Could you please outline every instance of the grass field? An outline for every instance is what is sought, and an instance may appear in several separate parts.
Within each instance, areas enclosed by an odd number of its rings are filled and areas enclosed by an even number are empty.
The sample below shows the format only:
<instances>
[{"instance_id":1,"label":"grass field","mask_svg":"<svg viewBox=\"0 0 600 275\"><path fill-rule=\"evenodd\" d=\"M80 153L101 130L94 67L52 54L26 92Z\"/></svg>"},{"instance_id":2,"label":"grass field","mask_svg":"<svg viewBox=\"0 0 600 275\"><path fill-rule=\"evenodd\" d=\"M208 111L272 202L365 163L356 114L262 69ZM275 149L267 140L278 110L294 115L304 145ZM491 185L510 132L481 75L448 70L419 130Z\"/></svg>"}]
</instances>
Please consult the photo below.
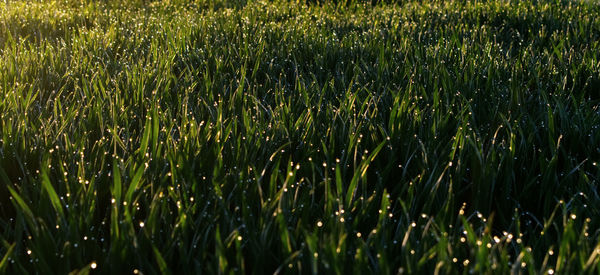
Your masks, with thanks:
<instances>
[{"instance_id":1,"label":"grass field","mask_svg":"<svg viewBox=\"0 0 600 275\"><path fill-rule=\"evenodd\" d=\"M435 273L522 273L571 274L600 272L600 4L595 1L409 1L396 3L261 1L222 0L174 1L1 1L0 5L0 274L77 274L286 273L356 274Z\"/></svg>"}]
</instances>

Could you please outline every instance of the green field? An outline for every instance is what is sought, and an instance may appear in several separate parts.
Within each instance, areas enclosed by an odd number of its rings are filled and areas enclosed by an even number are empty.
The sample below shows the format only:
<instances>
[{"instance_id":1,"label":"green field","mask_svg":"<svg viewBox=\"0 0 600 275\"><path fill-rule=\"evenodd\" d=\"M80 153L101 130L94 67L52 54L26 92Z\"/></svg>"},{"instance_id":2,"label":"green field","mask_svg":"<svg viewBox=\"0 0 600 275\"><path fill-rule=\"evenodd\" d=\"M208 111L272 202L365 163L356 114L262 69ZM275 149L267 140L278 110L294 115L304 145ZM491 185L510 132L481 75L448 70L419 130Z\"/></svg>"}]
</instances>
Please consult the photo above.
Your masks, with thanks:
<instances>
[{"instance_id":1,"label":"green field","mask_svg":"<svg viewBox=\"0 0 600 275\"><path fill-rule=\"evenodd\" d=\"M510 273L569 274L600 273L600 4L595 1L404 1L400 2L212 0L182 1L97 1L87 0L19 1L0 1L0 274L179 274L186 273L283 274Z\"/></svg>"}]
</instances>

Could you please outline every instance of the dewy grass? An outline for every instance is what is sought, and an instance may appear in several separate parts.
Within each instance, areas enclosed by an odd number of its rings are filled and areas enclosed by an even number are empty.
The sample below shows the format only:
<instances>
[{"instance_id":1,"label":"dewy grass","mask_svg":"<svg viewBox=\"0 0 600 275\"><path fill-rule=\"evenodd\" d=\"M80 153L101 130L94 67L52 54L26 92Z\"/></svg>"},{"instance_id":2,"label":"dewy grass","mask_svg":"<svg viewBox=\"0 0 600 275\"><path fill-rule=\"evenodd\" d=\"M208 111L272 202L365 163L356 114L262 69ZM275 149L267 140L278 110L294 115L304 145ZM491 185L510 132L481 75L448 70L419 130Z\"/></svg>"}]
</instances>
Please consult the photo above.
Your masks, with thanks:
<instances>
[{"instance_id":1,"label":"dewy grass","mask_svg":"<svg viewBox=\"0 0 600 275\"><path fill-rule=\"evenodd\" d=\"M592 1L409 1L398 3L271 1L60 1L3 1L0 10L0 273L171 273L446 273L600 273L600 195L600 6Z\"/></svg>"}]
</instances>

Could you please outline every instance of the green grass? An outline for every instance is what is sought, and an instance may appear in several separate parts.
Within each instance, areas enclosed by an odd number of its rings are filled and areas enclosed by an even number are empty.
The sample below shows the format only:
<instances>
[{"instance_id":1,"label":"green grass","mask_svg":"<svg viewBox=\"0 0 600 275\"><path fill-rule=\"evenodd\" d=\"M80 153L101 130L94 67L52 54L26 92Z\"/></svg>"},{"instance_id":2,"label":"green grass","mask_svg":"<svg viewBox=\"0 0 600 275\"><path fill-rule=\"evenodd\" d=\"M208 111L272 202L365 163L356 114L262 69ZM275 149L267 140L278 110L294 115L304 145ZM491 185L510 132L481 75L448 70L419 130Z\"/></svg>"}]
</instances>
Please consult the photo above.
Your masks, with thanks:
<instances>
[{"instance_id":1,"label":"green grass","mask_svg":"<svg viewBox=\"0 0 600 275\"><path fill-rule=\"evenodd\" d=\"M600 5L592 1L412 1L397 3L252 1L138 2L60 0L56 1L4 1L0 3L0 273L113 273L117 274L242 273L485 273L600 273L600 100Z\"/></svg>"}]
</instances>

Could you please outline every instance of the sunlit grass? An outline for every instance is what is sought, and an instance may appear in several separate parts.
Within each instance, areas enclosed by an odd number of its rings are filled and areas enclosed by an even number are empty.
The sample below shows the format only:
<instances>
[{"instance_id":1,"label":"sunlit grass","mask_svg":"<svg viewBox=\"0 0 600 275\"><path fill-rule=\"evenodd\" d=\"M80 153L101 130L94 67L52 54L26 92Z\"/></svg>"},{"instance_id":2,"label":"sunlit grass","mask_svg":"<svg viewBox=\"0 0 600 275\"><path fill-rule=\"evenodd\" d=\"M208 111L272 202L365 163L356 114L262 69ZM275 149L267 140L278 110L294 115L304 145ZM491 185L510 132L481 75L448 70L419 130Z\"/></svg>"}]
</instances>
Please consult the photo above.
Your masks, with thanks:
<instances>
[{"instance_id":1,"label":"sunlit grass","mask_svg":"<svg viewBox=\"0 0 600 275\"><path fill-rule=\"evenodd\" d=\"M600 6L592 2L566 1L444 1L365 4L359 1L315 3L275 1L6 1L0 3L0 273L67 273L71 272L162 273L403 273L599 273L600 264L600 198L597 191L600 171Z\"/></svg>"}]
</instances>

